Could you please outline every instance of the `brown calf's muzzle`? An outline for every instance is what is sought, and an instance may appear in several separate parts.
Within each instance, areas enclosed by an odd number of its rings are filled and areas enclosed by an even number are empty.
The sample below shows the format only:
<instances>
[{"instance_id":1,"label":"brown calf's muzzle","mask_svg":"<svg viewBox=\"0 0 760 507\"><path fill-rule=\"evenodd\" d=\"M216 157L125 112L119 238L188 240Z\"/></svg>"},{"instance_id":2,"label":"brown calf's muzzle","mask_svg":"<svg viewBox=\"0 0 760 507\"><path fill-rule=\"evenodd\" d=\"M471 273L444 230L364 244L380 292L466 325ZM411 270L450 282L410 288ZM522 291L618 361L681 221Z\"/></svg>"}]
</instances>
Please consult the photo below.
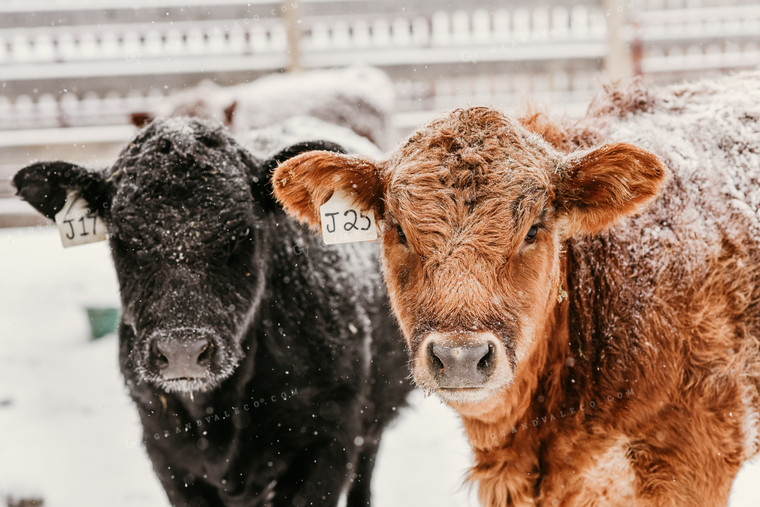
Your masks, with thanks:
<instances>
[{"instance_id":1,"label":"brown calf's muzzle","mask_svg":"<svg viewBox=\"0 0 760 507\"><path fill-rule=\"evenodd\" d=\"M417 384L424 389L435 391L444 401L459 402L479 402L491 396L511 381L512 371L504 346L493 332L459 332L431 332L424 337L420 345L414 365L414 374Z\"/></svg>"}]
</instances>

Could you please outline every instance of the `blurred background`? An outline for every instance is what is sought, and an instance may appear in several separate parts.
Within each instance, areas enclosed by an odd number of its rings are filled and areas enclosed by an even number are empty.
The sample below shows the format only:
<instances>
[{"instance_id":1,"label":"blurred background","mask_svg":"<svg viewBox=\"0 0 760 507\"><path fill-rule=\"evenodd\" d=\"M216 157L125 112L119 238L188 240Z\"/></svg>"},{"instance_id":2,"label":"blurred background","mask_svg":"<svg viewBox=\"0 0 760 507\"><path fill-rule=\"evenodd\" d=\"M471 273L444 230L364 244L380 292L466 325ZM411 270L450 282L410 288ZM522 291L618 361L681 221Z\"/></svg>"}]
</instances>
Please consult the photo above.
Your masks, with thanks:
<instances>
[{"instance_id":1,"label":"blurred background","mask_svg":"<svg viewBox=\"0 0 760 507\"><path fill-rule=\"evenodd\" d=\"M747 0L464 0L286 0L282 1L208 0L0 0L0 506L162 506L167 504L142 448L139 423L118 371L116 336L90 341L91 327L81 307L92 303L118 306L118 290L105 243L62 251L53 227L21 227L48 223L12 194L11 176L24 165L40 159L64 159L95 168L108 166L134 133L136 124L156 115L190 113L217 118L239 135L297 114L310 114L353 130L389 150L416 126L458 105L492 105L509 112L544 111L557 116L580 117L606 81L639 77L660 84L760 66L760 2ZM463 507L478 504L463 481L471 456L454 412L418 392L383 442L374 486L376 505ZM730 506L758 505L760 463L746 465L735 484Z\"/></svg>"},{"instance_id":2,"label":"blurred background","mask_svg":"<svg viewBox=\"0 0 760 507\"><path fill-rule=\"evenodd\" d=\"M432 0L219 0L99 0L0 0L0 223L15 224L38 220L10 202L10 175L29 160L59 158L97 164L107 164L134 132L129 120L133 113L160 113L169 98L206 80L224 87L254 82L263 76L360 64L378 67L390 77L395 98L391 118L391 132L383 149L391 148L400 137L435 114L460 105L488 104L507 110L525 110L527 102L544 111L571 116L582 115L590 99L607 80L641 75L657 84L760 66L760 4L753 0L470 0L463 2Z\"/></svg>"}]
</instances>

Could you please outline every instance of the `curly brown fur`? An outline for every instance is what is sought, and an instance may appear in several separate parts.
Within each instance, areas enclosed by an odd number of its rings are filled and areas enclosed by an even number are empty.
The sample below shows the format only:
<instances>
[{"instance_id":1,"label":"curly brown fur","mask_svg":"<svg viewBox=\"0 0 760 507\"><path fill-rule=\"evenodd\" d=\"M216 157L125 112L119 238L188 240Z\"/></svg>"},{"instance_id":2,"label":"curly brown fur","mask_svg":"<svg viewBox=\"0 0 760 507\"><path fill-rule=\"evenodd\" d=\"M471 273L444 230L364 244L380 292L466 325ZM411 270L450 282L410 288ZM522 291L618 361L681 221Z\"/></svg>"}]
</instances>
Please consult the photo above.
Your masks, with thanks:
<instances>
[{"instance_id":1,"label":"curly brown fur","mask_svg":"<svg viewBox=\"0 0 760 507\"><path fill-rule=\"evenodd\" d=\"M276 194L290 212L306 215L345 180L342 174L380 175L385 279L393 307L408 343L414 376L419 386L434 392L461 415L476 461L471 473L484 506L525 505L725 505L739 466L757 453L760 442L760 154L760 71L664 88L609 88L585 118L575 124L550 125L540 115L516 121L488 108L459 109L421 128L385 160L374 164L334 155L317 192L306 190L313 199L288 200L314 169L306 170ZM311 156L306 154L281 166L276 173L295 174ZM370 197L362 206L381 206Z\"/></svg>"}]
</instances>

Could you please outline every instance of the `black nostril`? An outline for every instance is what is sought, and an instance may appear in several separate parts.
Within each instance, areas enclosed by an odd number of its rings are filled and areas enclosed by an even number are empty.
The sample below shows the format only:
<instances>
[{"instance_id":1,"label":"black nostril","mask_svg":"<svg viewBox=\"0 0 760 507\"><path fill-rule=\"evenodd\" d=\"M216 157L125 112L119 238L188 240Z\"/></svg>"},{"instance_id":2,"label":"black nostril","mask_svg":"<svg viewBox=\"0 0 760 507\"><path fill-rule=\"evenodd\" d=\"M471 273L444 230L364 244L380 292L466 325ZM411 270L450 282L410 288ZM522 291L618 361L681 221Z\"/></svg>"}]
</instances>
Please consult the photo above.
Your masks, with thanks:
<instances>
[{"instance_id":1,"label":"black nostril","mask_svg":"<svg viewBox=\"0 0 760 507\"><path fill-rule=\"evenodd\" d=\"M477 370L480 372L486 373L490 371L493 362L492 360L494 356L494 349L493 345L489 343L488 348L485 355L479 360L477 366Z\"/></svg>"},{"instance_id":2,"label":"black nostril","mask_svg":"<svg viewBox=\"0 0 760 507\"><path fill-rule=\"evenodd\" d=\"M162 350L158 340L155 340L151 345L151 354L157 365L161 368L165 368L169 364L169 360L163 350Z\"/></svg>"},{"instance_id":3,"label":"black nostril","mask_svg":"<svg viewBox=\"0 0 760 507\"><path fill-rule=\"evenodd\" d=\"M205 367L207 367L210 365L214 351L214 343L207 339L205 344L202 348L197 360L198 365Z\"/></svg>"},{"instance_id":4,"label":"black nostril","mask_svg":"<svg viewBox=\"0 0 760 507\"><path fill-rule=\"evenodd\" d=\"M430 369L434 371L438 370L442 372L444 369L444 365L442 361L436 356L435 349L435 343L430 343L428 347L428 360L430 365Z\"/></svg>"}]
</instances>

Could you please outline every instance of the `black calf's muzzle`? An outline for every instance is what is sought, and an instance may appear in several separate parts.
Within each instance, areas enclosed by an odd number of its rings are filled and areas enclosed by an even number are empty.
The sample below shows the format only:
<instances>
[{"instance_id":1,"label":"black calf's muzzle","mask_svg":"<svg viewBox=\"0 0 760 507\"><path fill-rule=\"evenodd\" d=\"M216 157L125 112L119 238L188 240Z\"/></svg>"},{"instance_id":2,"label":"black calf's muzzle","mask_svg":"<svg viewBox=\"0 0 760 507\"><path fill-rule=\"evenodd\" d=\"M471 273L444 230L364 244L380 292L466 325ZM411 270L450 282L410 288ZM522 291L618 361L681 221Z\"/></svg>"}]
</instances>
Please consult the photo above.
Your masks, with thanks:
<instances>
[{"instance_id":1,"label":"black calf's muzzle","mask_svg":"<svg viewBox=\"0 0 760 507\"><path fill-rule=\"evenodd\" d=\"M157 365L162 377L167 380L205 377L208 373L215 347L210 339L193 339L185 341L180 341L165 339L157 339L151 346L151 357Z\"/></svg>"},{"instance_id":2,"label":"black calf's muzzle","mask_svg":"<svg viewBox=\"0 0 760 507\"><path fill-rule=\"evenodd\" d=\"M151 335L148 362L148 369L164 381L205 379L209 378L213 364L217 357L217 346L210 332L194 329L171 329L173 330L155 332Z\"/></svg>"}]
</instances>

